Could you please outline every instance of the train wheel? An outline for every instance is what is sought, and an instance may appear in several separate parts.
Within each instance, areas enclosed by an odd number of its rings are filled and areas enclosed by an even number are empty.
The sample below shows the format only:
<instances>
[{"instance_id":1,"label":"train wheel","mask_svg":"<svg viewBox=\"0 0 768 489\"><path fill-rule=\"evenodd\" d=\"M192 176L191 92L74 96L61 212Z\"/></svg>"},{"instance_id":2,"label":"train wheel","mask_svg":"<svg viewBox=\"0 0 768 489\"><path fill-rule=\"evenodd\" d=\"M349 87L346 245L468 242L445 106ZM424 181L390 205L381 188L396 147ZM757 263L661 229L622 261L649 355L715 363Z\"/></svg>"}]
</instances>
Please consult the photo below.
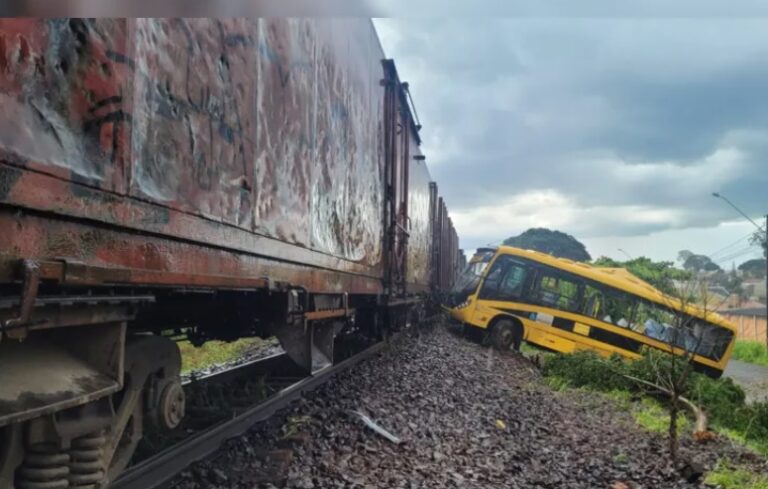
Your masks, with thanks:
<instances>
[{"instance_id":1,"label":"train wheel","mask_svg":"<svg viewBox=\"0 0 768 489\"><path fill-rule=\"evenodd\" d=\"M180 382L181 355L175 342L166 338L146 335L128 337L125 341L122 358L123 390L109 396L99 397L84 403L0 428L0 488L33 489L84 488L107 487L128 465L143 435L145 423L150 420L159 428L172 429L179 424L184 414L184 397Z\"/></svg>"},{"instance_id":2,"label":"train wheel","mask_svg":"<svg viewBox=\"0 0 768 489\"><path fill-rule=\"evenodd\" d=\"M180 383L181 356L176 343L165 338L150 336L140 336L129 340L126 346L125 363L125 386L122 392L114 398L115 418L110 430L103 458L108 469L107 480L112 482L127 467L143 435L145 424L149 416L155 426L171 429L178 425L184 413L184 395L179 395Z\"/></svg>"},{"instance_id":3,"label":"train wheel","mask_svg":"<svg viewBox=\"0 0 768 489\"><path fill-rule=\"evenodd\" d=\"M506 351L510 349L510 347L514 346L515 350L519 350L522 339L522 331L519 325L514 323L512 320L503 319L496 322L491 333L491 341L494 348L501 351Z\"/></svg>"}]
</instances>

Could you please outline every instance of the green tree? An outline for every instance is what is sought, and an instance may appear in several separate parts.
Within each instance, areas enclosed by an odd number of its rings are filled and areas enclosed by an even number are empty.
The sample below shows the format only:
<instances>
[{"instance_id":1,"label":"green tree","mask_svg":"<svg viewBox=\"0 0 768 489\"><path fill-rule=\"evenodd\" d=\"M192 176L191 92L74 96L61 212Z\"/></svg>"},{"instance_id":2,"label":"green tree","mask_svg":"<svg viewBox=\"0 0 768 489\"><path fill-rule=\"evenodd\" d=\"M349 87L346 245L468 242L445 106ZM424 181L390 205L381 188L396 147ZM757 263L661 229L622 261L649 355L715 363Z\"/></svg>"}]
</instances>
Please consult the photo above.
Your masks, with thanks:
<instances>
[{"instance_id":1,"label":"green tree","mask_svg":"<svg viewBox=\"0 0 768 489\"><path fill-rule=\"evenodd\" d=\"M766 231L761 229L762 230L755 231L749 240L750 244L763 248L763 252L764 256L768 257L768 241L766 238Z\"/></svg>"},{"instance_id":2,"label":"green tree","mask_svg":"<svg viewBox=\"0 0 768 489\"><path fill-rule=\"evenodd\" d=\"M765 277L766 267L766 259L751 259L739 265L738 268L741 271L746 275L750 277L757 278L761 278Z\"/></svg>"},{"instance_id":3,"label":"green tree","mask_svg":"<svg viewBox=\"0 0 768 489\"><path fill-rule=\"evenodd\" d=\"M646 257L640 257L627 261L622 262L603 256L593 262L593 265L600 267L625 268L634 275L648 283L663 292L672 295L676 294L675 286L673 281L685 281L690 279L692 275L691 272L675 268L673 262L665 261L654 261Z\"/></svg>"},{"instance_id":4,"label":"green tree","mask_svg":"<svg viewBox=\"0 0 768 489\"><path fill-rule=\"evenodd\" d=\"M688 250L682 250L678 252L678 261L679 261L683 263L689 258L694 255L694 253Z\"/></svg>"},{"instance_id":5,"label":"green tree","mask_svg":"<svg viewBox=\"0 0 768 489\"><path fill-rule=\"evenodd\" d=\"M682 259L684 269L689 271L698 272L704 271L711 272L723 270L718 265L711 260L708 256L690 253L688 250L684 250L678 253L678 259Z\"/></svg>"},{"instance_id":6,"label":"green tree","mask_svg":"<svg viewBox=\"0 0 768 489\"><path fill-rule=\"evenodd\" d=\"M534 250L549 254L557 257L570 259L576 261L589 261L591 257L583 244L570 235L559 231L542 228L532 228L519 235L508 238L503 242L504 245Z\"/></svg>"}]
</instances>

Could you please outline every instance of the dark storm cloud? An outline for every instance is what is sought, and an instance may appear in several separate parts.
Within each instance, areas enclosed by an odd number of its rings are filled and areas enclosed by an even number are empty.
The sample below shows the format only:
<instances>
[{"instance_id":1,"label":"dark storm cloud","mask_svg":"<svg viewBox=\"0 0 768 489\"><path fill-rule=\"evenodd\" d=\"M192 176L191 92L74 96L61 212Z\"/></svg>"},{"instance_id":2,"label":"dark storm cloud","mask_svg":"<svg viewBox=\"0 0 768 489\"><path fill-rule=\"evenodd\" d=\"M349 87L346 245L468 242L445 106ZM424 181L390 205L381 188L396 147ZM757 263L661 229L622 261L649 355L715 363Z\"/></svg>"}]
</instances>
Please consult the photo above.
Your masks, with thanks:
<instances>
[{"instance_id":1,"label":"dark storm cloud","mask_svg":"<svg viewBox=\"0 0 768 489\"><path fill-rule=\"evenodd\" d=\"M624 123L607 128L604 133L598 134L592 144L599 145L603 141L609 141L618 154L630 160L674 160L682 163L702 158L716 149L723 134L736 128L768 128L768 97L758 96L763 92L768 81L768 64L753 60L693 81L688 80L669 83L656 83L634 77L626 77L609 82L600 88L610 103L620 109Z\"/></svg>"},{"instance_id":2,"label":"dark storm cloud","mask_svg":"<svg viewBox=\"0 0 768 489\"><path fill-rule=\"evenodd\" d=\"M768 150L768 63L768 30L762 20L617 19L613 20L564 19L428 19L379 22L386 50L397 59L403 78L409 80L424 127L423 135L432 173L452 210L469 217L476 209L498 216L498 226L516 226L526 222L519 197L541 198L556 214L573 216L569 227L587 236L643 235L655 231L712 225L735 216L731 210L710 196L712 190L727 193L750 213L758 214L768 209Z\"/></svg>"}]
</instances>

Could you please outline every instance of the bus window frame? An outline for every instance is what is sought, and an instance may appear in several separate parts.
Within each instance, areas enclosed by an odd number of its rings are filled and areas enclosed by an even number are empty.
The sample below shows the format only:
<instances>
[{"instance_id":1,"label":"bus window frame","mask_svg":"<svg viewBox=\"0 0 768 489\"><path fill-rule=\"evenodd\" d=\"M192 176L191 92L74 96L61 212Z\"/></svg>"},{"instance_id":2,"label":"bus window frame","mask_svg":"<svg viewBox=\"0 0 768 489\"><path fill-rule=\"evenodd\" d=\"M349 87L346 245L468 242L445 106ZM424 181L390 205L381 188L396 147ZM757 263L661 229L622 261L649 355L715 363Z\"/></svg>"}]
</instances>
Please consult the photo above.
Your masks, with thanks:
<instances>
[{"instance_id":1,"label":"bus window frame","mask_svg":"<svg viewBox=\"0 0 768 489\"><path fill-rule=\"evenodd\" d=\"M583 299L583 283L585 278L542 263L533 262L534 273L532 282L528 288L525 298L532 304L566 313L583 315L581 311ZM540 297L534 296L540 288L543 276L552 277L559 281L564 280L573 283L576 287L575 309L571 309L559 308L557 304L563 295L559 293L557 299L553 305L542 301Z\"/></svg>"}]
</instances>

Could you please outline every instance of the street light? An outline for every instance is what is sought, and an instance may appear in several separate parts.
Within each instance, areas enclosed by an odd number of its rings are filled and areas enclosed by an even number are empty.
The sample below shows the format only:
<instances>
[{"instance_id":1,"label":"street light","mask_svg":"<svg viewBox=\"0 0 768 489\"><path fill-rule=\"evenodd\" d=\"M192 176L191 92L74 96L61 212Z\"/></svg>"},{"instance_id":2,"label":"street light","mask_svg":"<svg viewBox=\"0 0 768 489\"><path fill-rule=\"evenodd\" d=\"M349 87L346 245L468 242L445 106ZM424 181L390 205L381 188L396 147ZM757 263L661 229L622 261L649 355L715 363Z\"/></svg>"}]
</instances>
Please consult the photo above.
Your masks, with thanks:
<instances>
[{"instance_id":1,"label":"street light","mask_svg":"<svg viewBox=\"0 0 768 489\"><path fill-rule=\"evenodd\" d=\"M763 244L764 256L766 259L766 274L765 278L766 282L766 306L767 318L768 316L768 256L765 255L768 253L768 215L766 215L766 224L765 228L759 225L728 199L724 196L714 191L712 195L716 198L722 199L724 201L740 214L752 223L759 231L763 233ZM766 331L766 344L768 347L768 328Z\"/></svg>"},{"instance_id":2,"label":"street light","mask_svg":"<svg viewBox=\"0 0 768 489\"><path fill-rule=\"evenodd\" d=\"M735 210L744 217L752 223L758 230L763 231L763 227L759 225L752 219L734 204L728 199L724 196L716 192L712 193L712 195L717 198L721 199L731 206ZM768 215L767 218L768 223Z\"/></svg>"},{"instance_id":3,"label":"street light","mask_svg":"<svg viewBox=\"0 0 768 489\"><path fill-rule=\"evenodd\" d=\"M617 250L625 255L631 260L633 260L632 256L624 250L622 248L618 248Z\"/></svg>"}]
</instances>

